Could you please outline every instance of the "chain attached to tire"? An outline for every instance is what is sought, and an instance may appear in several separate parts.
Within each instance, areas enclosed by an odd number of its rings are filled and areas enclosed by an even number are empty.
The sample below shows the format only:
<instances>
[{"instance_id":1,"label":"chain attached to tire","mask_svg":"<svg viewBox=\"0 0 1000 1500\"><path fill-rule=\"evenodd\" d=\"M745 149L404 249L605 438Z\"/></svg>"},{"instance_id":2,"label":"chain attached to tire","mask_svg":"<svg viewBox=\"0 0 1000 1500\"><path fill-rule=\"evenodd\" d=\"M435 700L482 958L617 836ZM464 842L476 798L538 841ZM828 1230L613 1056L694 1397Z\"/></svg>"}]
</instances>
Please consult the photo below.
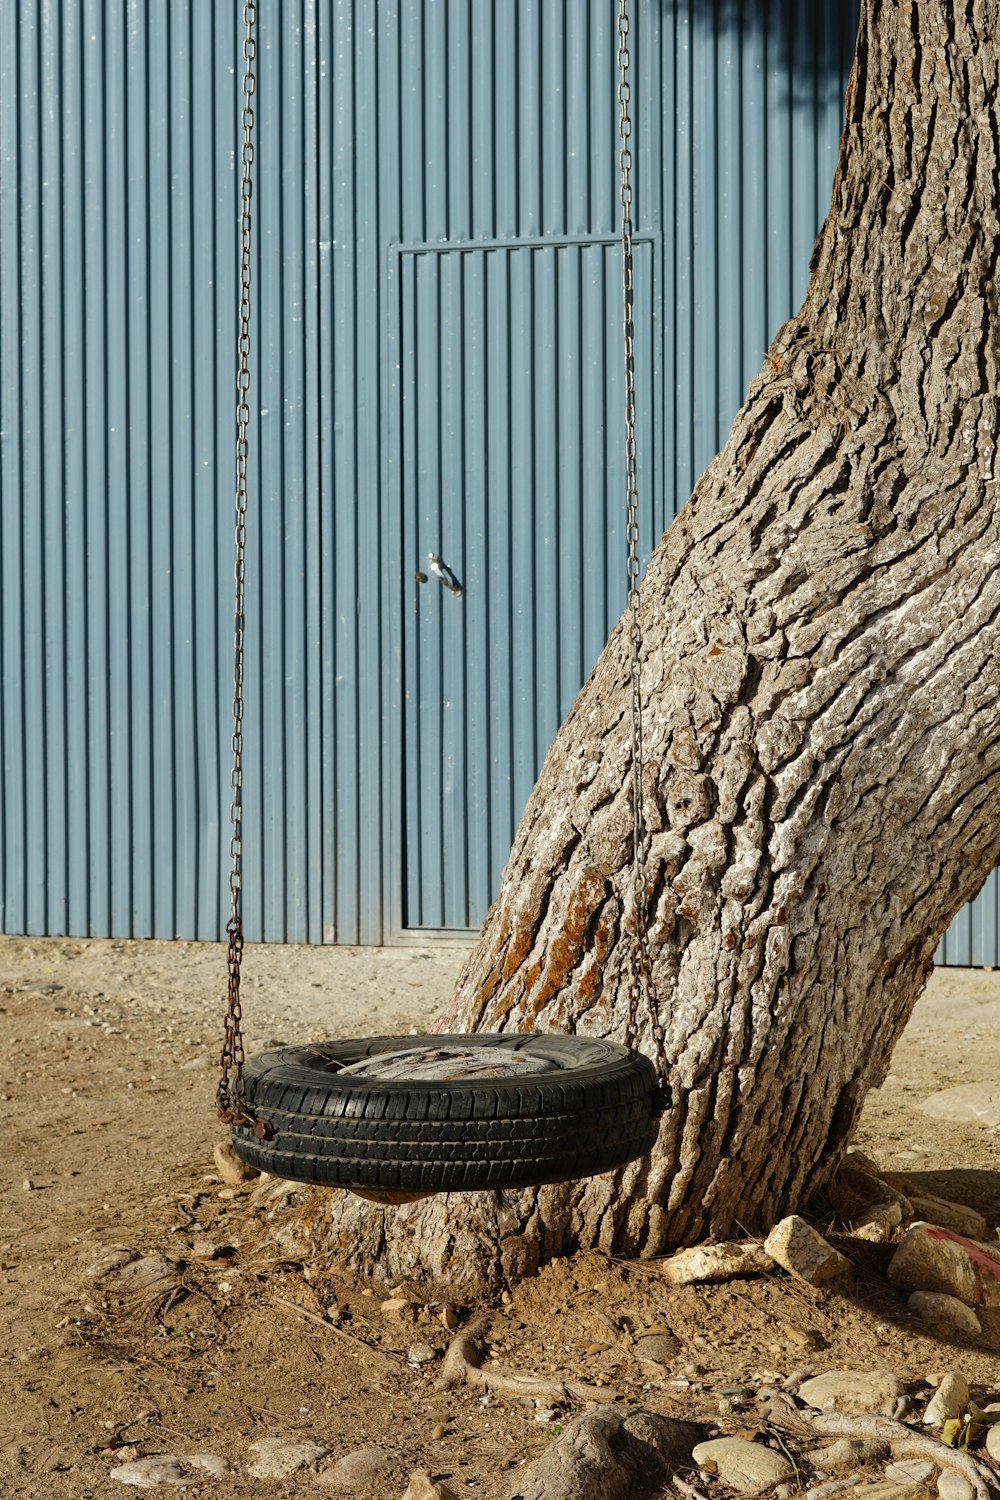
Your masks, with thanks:
<instances>
[{"instance_id":1,"label":"chain attached to tire","mask_svg":"<svg viewBox=\"0 0 1000 1500\"><path fill-rule=\"evenodd\" d=\"M644 759L641 684L640 562L639 553L634 330L631 110L628 0L619 0L618 35L621 236L623 279L627 535L627 572L628 584L633 837L633 907L635 928L629 979L629 1002L626 1041L632 1047L636 1039L640 1004L645 1000L664 1106L670 1102L665 1034L658 1004L648 937L648 898L646 878L648 839L643 810Z\"/></svg>"},{"instance_id":2,"label":"chain attached to tire","mask_svg":"<svg viewBox=\"0 0 1000 1500\"><path fill-rule=\"evenodd\" d=\"M235 588L234 633L231 832L230 915L227 925L228 953L227 1009L216 1100L219 1115L227 1124L249 1126L258 1138L267 1140L274 1133L269 1122L255 1117L247 1108L243 1076L245 1058L241 1027L240 979L243 948L242 909L242 747L245 615L245 565L251 328L252 167L254 160L255 27L257 18L255 0L243 0L243 45L242 172L240 196L240 285L238 345L235 534Z\"/></svg>"}]
</instances>

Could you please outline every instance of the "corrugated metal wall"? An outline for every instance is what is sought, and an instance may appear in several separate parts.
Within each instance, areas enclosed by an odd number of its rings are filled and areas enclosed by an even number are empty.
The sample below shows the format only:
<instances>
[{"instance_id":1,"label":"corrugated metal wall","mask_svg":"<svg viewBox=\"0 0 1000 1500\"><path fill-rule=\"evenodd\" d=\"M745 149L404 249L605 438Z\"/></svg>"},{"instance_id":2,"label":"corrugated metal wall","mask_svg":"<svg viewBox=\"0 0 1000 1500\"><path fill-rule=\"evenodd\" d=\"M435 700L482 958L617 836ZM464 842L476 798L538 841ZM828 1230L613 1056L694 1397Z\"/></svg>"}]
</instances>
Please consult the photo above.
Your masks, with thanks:
<instances>
[{"instance_id":1,"label":"corrugated metal wall","mask_svg":"<svg viewBox=\"0 0 1000 1500\"><path fill-rule=\"evenodd\" d=\"M614 0L266 0L261 14L253 449L246 745L246 903L249 934L274 940L369 942L478 924L542 752L622 605L618 408ZM239 5L179 0L0 0L0 758L0 927L9 932L218 937L225 916ZM850 0L635 0L643 516L645 549L721 442L769 337L801 298L812 240L829 198L857 6ZM462 599L415 577L439 551L463 581ZM995 913L964 961L995 961Z\"/></svg>"}]
</instances>

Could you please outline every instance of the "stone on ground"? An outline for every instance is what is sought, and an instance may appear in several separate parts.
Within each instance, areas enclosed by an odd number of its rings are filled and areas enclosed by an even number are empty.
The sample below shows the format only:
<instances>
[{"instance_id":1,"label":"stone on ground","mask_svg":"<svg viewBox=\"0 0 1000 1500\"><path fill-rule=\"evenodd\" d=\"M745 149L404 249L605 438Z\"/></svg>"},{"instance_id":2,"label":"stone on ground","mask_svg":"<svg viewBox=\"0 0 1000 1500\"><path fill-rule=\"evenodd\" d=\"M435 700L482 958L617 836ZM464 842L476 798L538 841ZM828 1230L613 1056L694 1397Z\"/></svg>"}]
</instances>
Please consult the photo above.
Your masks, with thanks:
<instances>
[{"instance_id":1,"label":"stone on ground","mask_svg":"<svg viewBox=\"0 0 1000 1500\"><path fill-rule=\"evenodd\" d=\"M968 1206L927 1194L914 1194L910 1197L914 1213L917 1218L956 1232L975 1241L984 1239L987 1232L987 1222L981 1214Z\"/></svg>"},{"instance_id":2,"label":"stone on ground","mask_svg":"<svg viewBox=\"0 0 1000 1500\"><path fill-rule=\"evenodd\" d=\"M819 1410L848 1412L855 1411L869 1412L884 1415L892 1415L899 1397L903 1394L903 1385L893 1371L884 1369L871 1371L830 1371L803 1382L797 1393L800 1399Z\"/></svg>"},{"instance_id":3,"label":"stone on ground","mask_svg":"<svg viewBox=\"0 0 1000 1500\"><path fill-rule=\"evenodd\" d=\"M767 1253L773 1260L794 1275L814 1286L822 1284L850 1268L850 1262L799 1216L793 1215L779 1222L768 1234L764 1247Z\"/></svg>"},{"instance_id":4,"label":"stone on ground","mask_svg":"<svg viewBox=\"0 0 1000 1500\"><path fill-rule=\"evenodd\" d=\"M1000 1464L1000 1424L988 1427L986 1435L985 1444L986 1452L996 1463Z\"/></svg>"},{"instance_id":5,"label":"stone on ground","mask_svg":"<svg viewBox=\"0 0 1000 1500\"><path fill-rule=\"evenodd\" d=\"M228 1474L230 1467L226 1459L212 1454L179 1455L164 1454L145 1458L109 1469L110 1477L128 1485L145 1488L167 1485L187 1487L204 1479L206 1474L215 1478L221 1478Z\"/></svg>"},{"instance_id":6,"label":"stone on ground","mask_svg":"<svg viewBox=\"0 0 1000 1500\"><path fill-rule=\"evenodd\" d=\"M894 1481L924 1484L932 1478L936 1471L936 1466L928 1460L920 1459L905 1459L890 1464L886 1467L885 1474L886 1478Z\"/></svg>"},{"instance_id":7,"label":"stone on ground","mask_svg":"<svg viewBox=\"0 0 1000 1500\"><path fill-rule=\"evenodd\" d=\"M887 1274L890 1281L905 1291L936 1291L953 1296L968 1306L1000 1307L1000 1251L933 1224L921 1222L914 1225L904 1235L889 1264Z\"/></svg>"},{"instance_id":8,"label":"stone on ground","mask_svg":"<svg viewBox=\"0 0 1000 1500\"><path fill-rule=\"evenodd\" d=\"M88 1280L98 1281L112 1272L119 1271L129 1263L138 1259L140 1252L134 1248L116 1244L114 1245L101 1245L90 1247L82 1253L82 1270L84 1277Z\"/></svg>"},{"instance_id":9,"label":"stone on ground","mask_svg":"<svg viewBox=\"0 0 1000 1500\"><path fill-rule=\"evenodd\" d=\"M976 1122L986 1125L1000 1125L1000 1084L983 1082L962 1085L936 1092L923 1101L919 1107L923 1112L936 1118L957 1122Z\"/></svg>"},{"instance_id":10,"label":"stone on ground","mask_svg":"<svg viewBox=\"0 0 1000 1500\"><path fill-rule=\"evenodd\" d=\"M350 1453L336 1461L319 1476L318 1482L336 1492L349 1494L371 1488L378 1484L386 1487L391 1483L402 1483L406 1473L406 1465L401 1456L393 1450L375 1446L369 1446Z\"/></svg>"},{"instance_id":11,"label":"stone on ground","mask_svg":"<svg viewBox=\"0 0 1000 1500\"><path fill-rule=\"evenodd\" d=\"M216 1168L221 1179L228 1185L237 1186L257 1179L260 1175L259 1170L244 1162L237 1154L231 1142L223 1142L215 1145L213 1154Z\"/></svg>"},{"instance_id":12,"label":"stone on ground","mask_svg":"<svg viewBox=\"0 0 1000 1500\"><path fill-rule=\"evenodd\" d=\"M737 1437L724 1437L697 1444L692 1453L693 1461L700 1466L711 1466L721 1482L743 1493L750 1493L794 1476L794 1467L784 1455L753 1441Z\"/></svg>"},{"instance_id":13,"label":"stone on ground","mask_svg":"<svg viewBox=\"0 0 1000 1500\"><path fill-rule=\"evenodd\" d=\"M902 1482L884 1479L877 1482L859 1485L845 1492L844 1500L926 1500L926 1485L910 1482Z\"/></svg>"},{"instance_id":14,"label":"stone on ground","mask_svg":"<svg viewBox=\"0 0 1000 1500\"><path fill-rule=\"evenodd\" d=\"M964 1375L957 1371L947 1373L941 1381L926 1409L923 1418L924 1425L942 1426L946 1421L960 1417L968 1407L969 1399L969 1387Z\"/></svg>"},{"instance_id":15,"label":"stone on ground","mask_svg":"<svg viewBox=\"0 0 1000 1500\"><path fill-rule=\"evenodd\" d=\"M891 1451L887 1442L877 1439L854 1439L845 1437L836 1440L825 1447L820 1447L807 1452L806 1457L815 1468L824 1471L834 1471L879 1462L888 1457Z\"/></svg>"},{"instance_id":16,"label":"stone on ground","mask_svg":"<svg viewBox=\"0 0 1000 1500\"><path fill-rule=\"evenodd\" d=\"M658 1500L674 1466L688 1464L691 1445L704 1434L696 1425L647 1412L640 1408L614 1403L576 1417L540 1456L521 1470L505 1495L510 1500L592 1500L595 1495L607 1500Z\"/></svg>"},{"instance_id":17,"label":"stone on ground","mask_svg":"<svg viewBox=\"0 0 1000 1500\"><path fill-rule=\"evenodd\" d=\"M420 1470L412 1473L406 1490L402 1496L402 1500L457 1500L454 1490L445 1483L433 1481L427 1471Z\"/></svg>"},{"instance_id":18,"label":"stone on ground","mask_svg":"<svg viewBox=\"0 0 1000 1500\"><path fill-rule=\"evenodd\" d=\"M768 1274L773 1268L773 1260L761 1244L754 1242L739 1243L735 1242L700 1246L682 1250L666 1258L650 1261L649 1265L661 1272L668 1281L675 1285L686 1285L707 1282L719 1282L741 1277Z\"/></svg>"},{"instance_id":19,"label":"stone on ground","mask_svg":"<svg viewBox=\"0 0 1000 1500\"><path fill-rule=\"evenodd\" d=\"M329 1449L310 1440L270 1437L248 1444L249 1452L257 1455L246 1471L252 1476L258 1478L283 1478L301 1469L307 1468L325 1456Z\"/></svg>"},{"instance_id":20,"label":"stone on ground","mask_svg":"<svg viewBox=\"0 0 1000 1500\"><path fill-rule=\"evenodd\" d=\"M870 1224L892 1229L913 1216L910 1200L898 1189L881 1178L845 1162L833 1184L833 1194L838 1197L845 1216L857 1229Z\"/></svg>"},{"instance_id":21,"label":"stone on ground","mask_svg":"<svg viewBox=\"0 0 1000 1500\"><path fill-rule=\"evenodd\" d=\"M923 1320L944 1328L977 1335L982 1332L981 1324L974 1311L958 1299L945 1293L918 1291L909 1296L907 1306L912 1313Z\"/></svg>"},{"instance_id":22,"label":"stone on ground","mask_svg":"<svg viewBox=\"0 0 1000 1500\"><path fill-rule=\"evenodd\" d=\"M637 1359L661 1365L667 1365L676 1357L682 1347L680 1340L670 1333L652 1333L638 1337L632 1347L632 1353Z\"/></svg>"},{"instance_id":23,"label":"stone on ground","mask_svg":"<svg viewBox=\"0 0 1000 1500\"><path fill-rule=\"evenodd\" d=\"M937 1482L937 1490L940 1500L973 1500L974 1490L972 1483L963 1475L953 1468L946 1468L939 1474Z\"/></svg>"}]
</instances>

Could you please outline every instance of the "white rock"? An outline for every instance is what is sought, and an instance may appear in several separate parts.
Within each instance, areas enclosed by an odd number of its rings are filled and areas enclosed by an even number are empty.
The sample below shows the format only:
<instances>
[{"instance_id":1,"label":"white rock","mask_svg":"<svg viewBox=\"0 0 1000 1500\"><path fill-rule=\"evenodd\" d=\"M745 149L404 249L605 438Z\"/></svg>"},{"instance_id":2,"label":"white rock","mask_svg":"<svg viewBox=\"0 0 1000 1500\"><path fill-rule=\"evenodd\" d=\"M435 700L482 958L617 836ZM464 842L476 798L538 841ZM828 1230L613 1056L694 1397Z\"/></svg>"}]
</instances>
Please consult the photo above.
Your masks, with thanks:
<instances>
[{"instance_id":1,"label":"white rock","mask_svg":"<svg viewBox=\"0 0 1000 1500\"><path fill-rule=\"evenodd\" d=\"M936 1466L928 1460L914 1459L905 1459L889 1464L885 1470L885 1477L896 1482L909 1482L919 1484L924 1484L933 1477L936 1471Z\"/></svg>"},{"instance_id":2,"label":"white rock","mask_svg":"<svg viewBox=\"0 0 1000 1500\"><path fill-rule=\"evenodd\" d=\"M715 1439L696 1445L691 1453L698 1466L709 1464L713 1465L721 1482L745 1493L794 1477L794 1467L783 1455L760 1444L745 1439L732 1437Z\"/></svg>"},{"instance_id":3,"label":"white rock","mask_svg":"<svg viewBox=\"0 0 1000 1500\"><path fill-rule=\"evenodd\" d=\"M259 1440L248 1445L250 1453L258 1455L246 1470L251 1476L259 1478L283 1478L297 1471L308 1467L317 1462L329 1452L328 1448L309 1440L299 1440L274 1437Z\"/></svg>"},{"instance_id":4,"label":"white rock","mask_svg":"<svg viewBox=\"0 0 1000 1500\"><path fill-rule=\"evenodd\" d=\"M423 1342L418 1342L410 1346L407 1353L407 1359L410 1364L417 1365L428 1363L434 1360L436 1356L436 1352L430 1344Z\"/></svg>"},{"instance_id":5,"label":"white rock","mask_svg":"<svg viewBox=\"0 0 1000 1500\"><path fill-rule=\"evenodd\" d=\"M213 1155L218 1174L226 1184L236 1186L254 1180L260 1176L259 1170L242 1161L231 1142L215 1144Z\"/></svg>"},{"instance_id":6,"label":"white rock","mask_svg":"<svg viewBox=\"0 0 1000 1500\"><path fill-rule=\"evenodd\" d=\"M954 1231L973 1240L983 1240L987 1231L987 1223L982 1215L968 1206L927 1194L912 1194L911 1199L914 1215L919 1219Z\"/></svg>"},{"instance_id":7,"label":"white rock","mask_svg":"<svg viewBox=\"0 0 1000 1500\"><path fill-rule=\"evenodd\" d=\"M940 1119L963 1122L972 1121L987 1125L1000 1125L1000 1084L983 1082L962 1085L935 1093L923 1101L919 1107L923 1112Z\"/></svg>"},{"instance_id":8,"label":"white rock","mask_svg":"<svg viewBox=\"0 0 1000 1500\"><path fill-rule=\"evenodd\" d=\"M959 1372L950 1372L942 1379L923 1416L924 1425L942 1426L946 1420L960 1417L967 1408L969 1400L969 1388L966 1378Z\"/></svg>"},{"instance_id":9,"label":"white rock","mask_svg":"<svg viewBox=\"0 0 1000 1500\"><path fill-rule=\"evenodd\" d=\"M907 1304L910 1311L916 1316L928 1322L952 1329L977 1335L982 1332L981 1324L975 1313L958 1299L945 1293L918 1291L911 1294Z\"/></svg>"},{"instance_id":10,"label":"white rock","mask_svg":"<svg viewBox=\"0 0 1000 1500\"><path fill-rule=\"evenodd\" d=\"M810 1285L820 1285L850 1268L850 1262L800 1217L793 1215L779 1222L770 1232L763 1247L774 1261Z\"/></svg>"},{"instance_id":11,"label":"white rock","mask_svg":"<svg viewBox=\"0 0 1000 1500\"><path fill-rule=\"evenodd\" d=\"M898 1398L903 1394L903 1387L895 1373L889 1369L870 1371L831 1371L804 1382L796 1393L807 1404L826 1411L862 1411L891 1416Z\"/></svg>"},{"instance_id":12,"label":"white rock","mask_svg":"<svg viewBox=\"0 0 1000 1500\"><path fill-rule=\"evenodd\" d=\"M1000 1255L995 1247L973 1241L951 1230L920 1221L907 1231L890 1261L887 1273L889 1280L904 1290L941 1292L955 1297L968 1306L1000 1307Z\"/></svg>"},{"instance_id":13,"label":"white rock","mask_svg":"<svg viewBox=\"0 0 1000 1500\"><path fill-rule=\"evenodd\" d=\"M209 1454L179 1455L163 1454L114 1467L109 1470L109 1475L120 1482L137 1487L152 1488L162 1484L181 1486L188 1486L203 1478L206 1473L215 1478L221 1478L229 1473L230 1465L225 1458Z\"/></svg>"},{"instance_id":14,"label":"white rock","mask_svg":"<svg viewBox=\"0 0 1000 1500\"><path fill-rule=\"evenodd\" d=\"M946 1468L939 1474L937 1482L937 1491L942 1500L972 1500L975 1492L972 1484L966 1477L953 1468Z\"/></svg>"},{"instance_id":15,"label":"white rock","mask_svg":"<svg viewBox=\"0 0 1000 1500\"><path fill-rule=\"evenodd\" d=\"M693 1247L678 1252L668 1257L647 1262L648 1267L657 1269L671 1284L682 1285L723 1281L746 1276L764 1275L773 1270L773 1259L758 1242L734 1242Z\"/></svg>"},{"instance_id":16,"label":"white rock","mask_svg":"<svg viewBox=\"0 0 1000 1500\"><path fill-rule=\"evenodd\" d=\"M1000 1423L989 1427L986 1434L985 1445L986 1450L989 1455L995 1462L1000 1463Z\"/></svg>"}]
</instances>

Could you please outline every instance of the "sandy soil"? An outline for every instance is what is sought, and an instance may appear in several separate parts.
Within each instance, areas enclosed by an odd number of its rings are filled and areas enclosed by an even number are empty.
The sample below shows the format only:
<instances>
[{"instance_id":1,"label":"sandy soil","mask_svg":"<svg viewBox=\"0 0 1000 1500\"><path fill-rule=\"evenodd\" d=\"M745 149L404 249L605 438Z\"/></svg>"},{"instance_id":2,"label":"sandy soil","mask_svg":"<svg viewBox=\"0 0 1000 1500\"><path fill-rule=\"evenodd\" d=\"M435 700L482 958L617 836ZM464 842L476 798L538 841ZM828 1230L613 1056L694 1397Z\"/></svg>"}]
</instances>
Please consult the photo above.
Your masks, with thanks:
<instances>
[{"instance_id":1,"label":"sandy soil","mask_svg":"<svg viewBox=\"0 0 1000 1500\"><path fill-rule=\"evenodd\" d=\"M539 1424L535 1408L466 1388L441 1394L433 1383L449 1335L431 1295L416 1287L412 1321L381 1313L383 1290L349 1283L328 1263L296 1252L294 1235L309 1196L273 1183L227 1194L213 1171L212 1147L222 1136L212 1108L224 973L223 954L213 945L0 939L0 1009L7 1043L0 1066L6 1145L0 1196L0 1495L11 1500L98 1500L137 1492L108 1477L111 1467L145 1454L211 1452L232 1460L232 1476L203 1484L214 1500L331 1494L316 1471L264 1482L246 1477L247 1444L265 1436L310 1437L330 1451L319 1468L366 1443L398 1450L402 1482L385 1482L380 1494L401 1495L408 1470L423 1466L464 1494L495 1500L509 1492L515 1468L550 1444L561 1423ZM734 1431L723 1388L788 1374L794 1367L890 1367L919 1394L927 1373L958 1366L984 1391L1000 1385L997 1356L976 1340L941 1338L916 1323L882 1278L888 1247L852 1244L853 1281L819 1293L779 1276L709 1288L670 1290L654 1269L586 1254L549 1268L489 1313L494 1358L522 1368L608 1384L627 1400ZM1000 1077L1000 974L948 970L937 973L897 1050L889 1080L867 1105L858 1142L884 1166L916 1175L933 1191L973 1204L996 1226L1000 1219L1000 1128L933 1120L918 1107L934 1089ZM251 1049L277 1041L424 1029L447 1000L465 950L438 946L384 951L256 948L247 951L244 1010ZM92 1272L110 1245L179 1262L163 1284L131 1292ZM665 1333L673 1351L661 1366L641 1363L631 1351L637 1335ZM414 1342L431 1344L436 1358L415 1368L406 1356Z\"/></svg>"}]
</instances>

